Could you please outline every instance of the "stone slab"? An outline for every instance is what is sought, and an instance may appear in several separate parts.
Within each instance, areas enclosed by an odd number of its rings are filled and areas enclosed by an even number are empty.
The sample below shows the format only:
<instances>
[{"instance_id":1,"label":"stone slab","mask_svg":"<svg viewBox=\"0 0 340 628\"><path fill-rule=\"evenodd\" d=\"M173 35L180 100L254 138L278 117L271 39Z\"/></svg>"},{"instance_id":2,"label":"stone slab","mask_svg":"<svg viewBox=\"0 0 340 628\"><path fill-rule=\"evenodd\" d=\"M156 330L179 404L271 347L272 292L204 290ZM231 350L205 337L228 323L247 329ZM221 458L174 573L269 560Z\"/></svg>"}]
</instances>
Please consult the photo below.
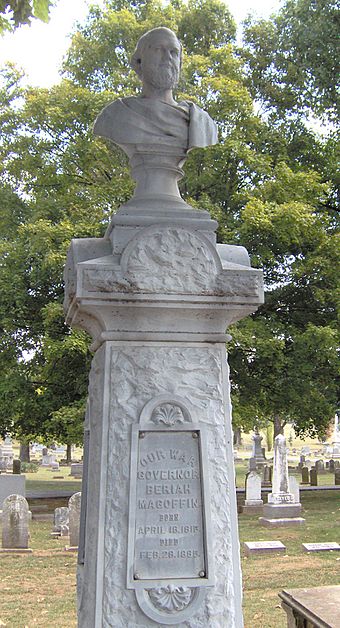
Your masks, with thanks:
<instances>
[{"instance_id":1,"label":"stone slab","mask_svg":"<svg viewBox=\"0 0 340 628\"><path fill-rule=\"evenodd\" d=\"M34 551L30 548L20 548L16 549L8 548L0 548L0 553L15 554L29 554L33 552Z\"/></svg>"},{"instance_id":2,"label":"stone slab","mask_svg":"<svg viewBox=\"0 0 340 628\"><path fill-rule=\"evenodd\" d=\"M3 502L9 495L14 494L23 495L21 496L25 497L25 481L26 479L24 475L20 475L0 474L0 509L2 509Z\"/></svg>"},{"instance_id":3,"label":"stone slab","mask_svg":"<svg viewBox=\"0 0 340 628\"><path fill-rule=\"evenodd\" d=\"M300 517L292 518L284 518L272 519L268 519L264 517L259 517L259 523L265 527L269 528L284 527L289 527L300 526L305 524L305 519Z\"/></svg>"},{"instance_id":4,"label":"stone slab","mask_svg":"<svg viewBox=\"0 0 340 628\"><path fill-rule=\"evenodd\" d=\"M263 508L263 513L265 517L269 519L286 518L292 518L298 517L301 513L302 507L301 509L301 504L293 503L291 504L265 504Z\"/></svg>"},{"instance_id":5,"label":"stone slab","mask_svg":"<svg viewBox=\"0 0 340 628\"><path fill-rule=\"evenodd\" d=\"M280 541L263 541L259 542L244 542L245 553L247 556L255 554L262 554L282 552L286 552L286 546Z\"/></svg>"},{"instance_id":6,"label":"stone slab","mask_svg":"<svg viewBox=\"0 0 340 628\"><path fill-rule=\"evenodd\" d=\"M263 514L263 505L244 505L242 508L242 512L243 514L254 515Z\"/></svg>"},{"instance_id":7,"label":"stone slab","mask_svg":"<svg viewBox=\"0 0 340 628\"><path fill-rule=\"evenodd\" d=\"M300 624L311 626L327 628L340 628L339 607L340 609L340 586L325 586L312 588L284 590L278 594L282 601L282 605L288 616L287 619L293 616L295 620L300 620Z\"/></svg>"},{"instance_id":8,"label":"stone slab","mask_svg":"<svg viewBox=\"0 0 340 628\"><path fill-rule=\"evenodd\" d=\"M302 544L305 550L309 552L320 551L327 551L340 550L340 544L339 544L335 542L322 542L320 543L304 543Z\"/></svg>"}]
</instances>

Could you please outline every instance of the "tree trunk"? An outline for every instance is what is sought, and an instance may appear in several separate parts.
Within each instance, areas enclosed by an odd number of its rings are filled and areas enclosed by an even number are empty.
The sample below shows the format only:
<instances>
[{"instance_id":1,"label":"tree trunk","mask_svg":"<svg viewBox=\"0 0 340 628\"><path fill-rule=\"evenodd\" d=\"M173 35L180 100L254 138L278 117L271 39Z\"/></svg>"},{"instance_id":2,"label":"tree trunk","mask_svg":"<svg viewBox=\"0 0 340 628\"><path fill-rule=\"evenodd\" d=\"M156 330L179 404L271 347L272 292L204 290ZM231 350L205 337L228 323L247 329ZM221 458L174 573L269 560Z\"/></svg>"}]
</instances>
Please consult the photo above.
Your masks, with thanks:
<instances>
[{"instance_id":1,"label":"tree trunk","mask_svg":"<svg viewBox=\"0 0 340 628\"><path fill-rule=\"evenodd\" d=\"M238 427L234 429L234 434L233 443L235 447L237 447L241 446L242 442L241 433L241 428Z\"/></svg>"},{"instance_id":2,"label":"tree trunk","mask_svg":"<svg viewBox=\"0 0 340 628\"><path fill-rule=\"evenodd\" d=\"M283 434L283 430L285 423L286 422L282 421L279 415L275 415L274 418L274 438L280 434Z\"/></svg>"},{"instance_id":3,"label":"tree trunk","mask_svg":"<svg viewBox=\"0 0 340 628\"><path fill-rule=\"evenodd\" d=\"M24 443L20 443L20 452L19 457L22 463L23 462L30 462L30 453L29 444Z\"/></svg>"},{"instance_id":4,"label":"tree trunk","mask_svg":"<svg viewBox=\"0 0 340 628\"><path fill-rule=\"evenodd\" d=\"M68 443L67 445L66 454L66 458L67 464L71 464L72 460L72 449L71 451L72 445Z\"/></svg>"}]
</instances>

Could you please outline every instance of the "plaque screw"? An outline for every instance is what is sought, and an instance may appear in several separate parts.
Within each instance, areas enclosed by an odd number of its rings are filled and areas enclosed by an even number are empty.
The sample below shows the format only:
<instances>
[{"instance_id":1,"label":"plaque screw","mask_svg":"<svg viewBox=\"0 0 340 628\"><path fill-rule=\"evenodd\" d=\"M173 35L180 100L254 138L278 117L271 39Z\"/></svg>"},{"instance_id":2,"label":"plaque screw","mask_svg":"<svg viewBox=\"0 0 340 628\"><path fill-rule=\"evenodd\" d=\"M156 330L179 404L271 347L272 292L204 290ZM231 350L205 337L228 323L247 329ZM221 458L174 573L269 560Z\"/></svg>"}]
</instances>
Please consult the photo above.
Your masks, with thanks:
<instances>
[{"instance_id":1,"label":"plaque screw","mask_svg":"<svg viewBox=\"0 0 340 628\"><path fill-rule=\"evenodd\" d=\"M198 433L196 432L192 432L192 438L197 439L198 437Z\"/></svg>"},{"instance_id":2,"label":"plaque screw","mask_svg":"<svg viewBox=\"0 0 340 628\"><path fill-rule=\"evenodd\" d=\"M140 440L141 439L145 438L145 432L140 432L139 435Z\"/></svg>"},{"instance_id":3,"label":"plaque screw","mask_svg":"<svg viewBox=\"0 0 340 628\"><path fill-rule=\"evenodd\" d=\"M205 571L201 570L203 571L200 571L198 575L200 575L198 576L202 578L205 577L206 573L205 575Z\"/></svg>"},{"instance_id":4,"label":"plaque screw","mask_svg":"<svg viewBox=\"0 0 340 628\"><path fill-rule=\"evenodd\" d=\"M139 574L137 573L134 574L134 579L137 580L141 579L140 578Z\"/></svg>"}]
</instances>

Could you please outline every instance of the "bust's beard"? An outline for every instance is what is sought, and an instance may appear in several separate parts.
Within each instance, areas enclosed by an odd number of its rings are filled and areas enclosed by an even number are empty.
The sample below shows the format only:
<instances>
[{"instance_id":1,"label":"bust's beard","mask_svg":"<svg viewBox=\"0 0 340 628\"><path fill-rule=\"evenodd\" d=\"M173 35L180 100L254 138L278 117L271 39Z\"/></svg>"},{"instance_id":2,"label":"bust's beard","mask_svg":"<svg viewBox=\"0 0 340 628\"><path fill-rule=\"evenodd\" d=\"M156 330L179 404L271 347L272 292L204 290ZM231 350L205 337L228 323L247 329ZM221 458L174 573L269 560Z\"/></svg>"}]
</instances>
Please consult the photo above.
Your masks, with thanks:
<instances>
[{"instance_id":1,"label":"bust's beard","mask_svg":"<svg viewBox=\"0 0 340 628\"><path fill-rule=\"evenodd\" d=\"M165 90L166 89L173 89L177 85L179 76L179 72L176 66L168 64L163 64L159 65L153 64L148 64L143 70L142 75L142 79L153 87L157 89Z\"/></svg>"}]
</instances>

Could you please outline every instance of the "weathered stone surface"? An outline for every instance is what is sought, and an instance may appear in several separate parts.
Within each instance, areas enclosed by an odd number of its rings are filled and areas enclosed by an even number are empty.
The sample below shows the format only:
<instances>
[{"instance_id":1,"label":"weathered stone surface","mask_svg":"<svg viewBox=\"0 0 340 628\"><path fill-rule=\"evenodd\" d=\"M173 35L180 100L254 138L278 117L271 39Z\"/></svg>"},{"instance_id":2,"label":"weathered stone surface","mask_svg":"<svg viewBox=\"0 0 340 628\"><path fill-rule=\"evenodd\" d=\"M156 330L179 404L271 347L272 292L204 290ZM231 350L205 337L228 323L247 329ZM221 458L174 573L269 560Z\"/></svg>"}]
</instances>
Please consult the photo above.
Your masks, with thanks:
<instances>
[{"instance_id":1,"label":"weathered stone surface","mask_svg":"<svg viewBox=\"0 0 340 628\"><path fill-rule=\"evenodd\" d=\"M263 503L261 496L261 475L255 472L251 472L247 475L246 482L246 494L245 505L243 511L244 513L249 514L250 512L254 512L257 508L256 513L259 513L258 509L262 507Z\"/></svg>"},{"instance_id":2,"label":"weathered stone surface","mask_svg":"<svg viewBox=\"0 0 340 628\"><path fill-rule=\"evenodd\" d=\"M269 519L262 516L259 520L260 524L268 528L291 527L301 526L305 524L305 519L300 517L291 517L285 518Z\"/></svg>"},{"instance_id":3,"label":"weathered stone surface","mask_svg":"<svg viewBox=\"0 0 340 628\"><path fill-rule=\"evenodd\" d=\"M53 533L57 533L61 536L68 536L69 532L69 507L57 507L54 512L54 522Z\"/></svg>"},{"instance_id":4,"label":"weathered stone surface","mask_svg":"<svg viewBox=\"0 0 340 628\"><path fill-rule=\"evenodd\" d=\"M296 477L290 474L289 479L289 483L290 493L293 495L294 499L294 503L300 504L300 494L299 483Z\"/></svg>"},{"instance_id":5,"label":"weathered stone surface","mask_svg":"<svg viewBox=\"0 0 340 628\"><path fill-rule=\"evenodd\" d=\"M339 544L335 542L321 542L319 543L303 543L302 545L307 552L328 551L340 550L340 544Z\"/></svg>"},{"instance_id":6,"label":"weathered stone surface","mask_svg":"<svg viewBox=\"0 0 340 628\"><path fill-rule=\"evenodd\" d=\"M3 549L28 549L29 533L29 513L28 504L24 496L14 494L7 497L3 502L2 523L2 545Z\"/></svg>"},{"instance_id":7,"label":"weathered stone surface","mask_svg":"<svg viewBox=\"0 0 340 628\"><path fill-rule=\"evenodd\" d=\"M79 540L80 515L81 501L81 492L77 492L71 496L68 503L69 519L69 527L70 547L77 547Z\"/></svg>"},{"instance_id":8,"label":"weathered stone surface","mask_svg":"<svg viewBox=\"0 0 340 628\"><path fill-rule=\"evenodd\" d=\"M248 556L255 554L266 554L271 553L286 552L286 546L280 541L263 541L261 542L244 542L245 554Z\"/></svg>"},{"instance_id":9,"label":"weathered stone surface","mask_svg":"<svg viewBox=\"0 0 340 628\"><path fill-rule=\"evenodd\" d=\"M10 475L0 474L0 510L2 509L2 505L5 498L12 494L16 494L20 495L25 496L25 483L26 479L24 475Z\"/></svg>"}]
</instances>

